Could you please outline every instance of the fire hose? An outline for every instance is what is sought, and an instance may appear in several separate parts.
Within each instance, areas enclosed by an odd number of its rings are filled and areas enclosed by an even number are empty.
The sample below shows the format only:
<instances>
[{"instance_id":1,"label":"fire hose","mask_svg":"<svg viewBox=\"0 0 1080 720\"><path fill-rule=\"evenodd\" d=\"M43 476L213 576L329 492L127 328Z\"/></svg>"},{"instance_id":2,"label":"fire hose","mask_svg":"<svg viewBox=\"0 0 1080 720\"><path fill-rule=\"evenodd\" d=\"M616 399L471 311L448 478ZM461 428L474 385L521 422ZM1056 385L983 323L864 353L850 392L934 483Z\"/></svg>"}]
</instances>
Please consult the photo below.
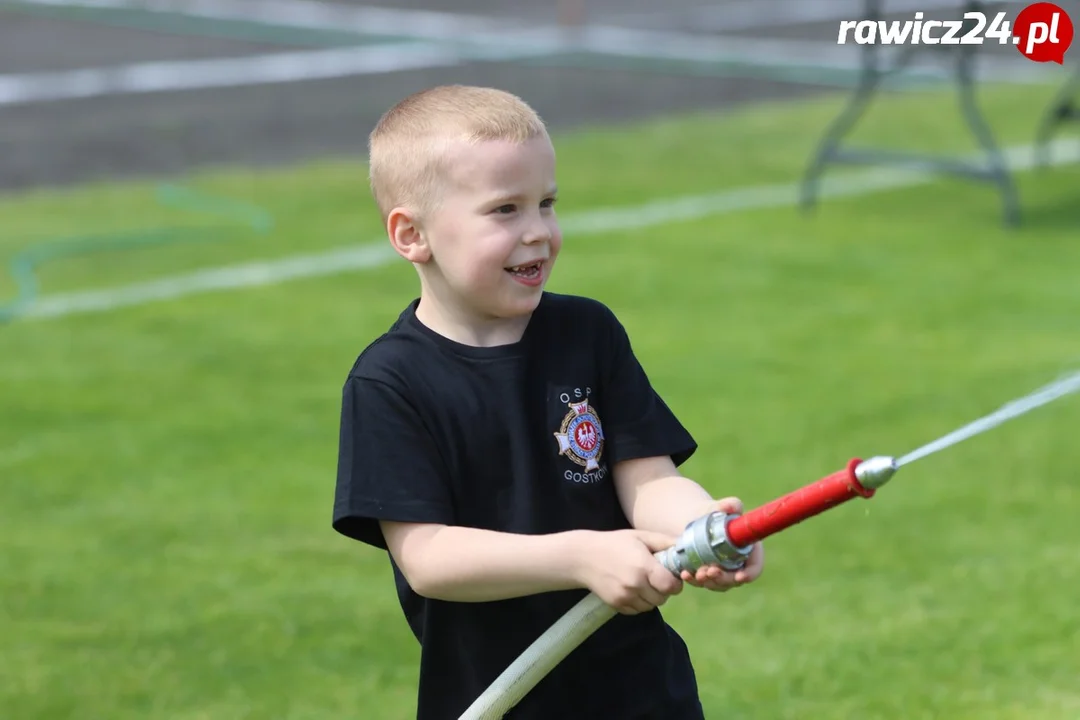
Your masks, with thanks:
<instances>
[{"instance_id":1,"label":"fire hose","mask_svg":"<svg viewBox=\"0 0 1080 720\"><path fill-rule=\"evenodd\" d=\"M900 467L981 433L1063 396L1080 390L1080 371L1003 406L999 410L900 457L882 456L850 459L845 468L743 514L711 513L690 523L672 547L654 554L664 567L678 577L684 569L693 572L706 565L717 565L731 571L741 568L755 543L858 497L869 499L892 478ZM498 720L517 704L572 651L618 612L591 592L569 610L520 655L458 719L463 720Z\"/></svg>"}]
</instances>

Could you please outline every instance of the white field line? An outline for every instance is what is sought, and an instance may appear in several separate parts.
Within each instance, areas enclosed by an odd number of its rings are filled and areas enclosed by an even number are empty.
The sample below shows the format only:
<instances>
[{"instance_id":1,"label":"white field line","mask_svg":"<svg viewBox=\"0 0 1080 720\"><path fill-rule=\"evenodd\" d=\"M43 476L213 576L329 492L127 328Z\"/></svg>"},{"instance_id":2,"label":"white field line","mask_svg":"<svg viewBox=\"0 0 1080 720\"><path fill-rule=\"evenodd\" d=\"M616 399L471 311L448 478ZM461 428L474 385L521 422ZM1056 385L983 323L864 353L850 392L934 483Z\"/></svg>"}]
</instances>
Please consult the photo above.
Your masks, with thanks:
<instances>
[{"instance_id":1,"label":"white field line","mask_svg":"<svg viewBox=\"0 0 1080 720\"><path fill-rule=\"evenodd\" d=\"M651 57L659 45L662 59L675 56L690 60L710 60L715 59L765 61L777 56L780 61L811 62L820 57L829 66L858 67L858 47L836 45L835 34L816 40L708 36L674 31L646 30L612 25L586 24L577 28L543 25L479 15L339 4L312 0L165 0L19 0L27 4L157 11L210 19L262 22L283 27L351 32L363 35L385 35L412 39L486 46L524 46L549 53L582 51ZM898 2L902 9L957 6L960 0L890 0L890 12ZM798 12L811 19L821 16L819 1L798 0ZM786 15L769 11L776 28L791 23ZM700 12L727 12L727 4ZM744 13L751 11L749 4L738 3ZM757 12L762 12L760 0L753 0ZM676 55L679 46L686 48L681 55Z\"/></svg>"},{"instance_id":2,"label":"white field line","mask_svg":"<svg viewBox=\"0 0 1080 720\"><path fill-rule=\"evenodd\" d=\"M209 19L236 20L307 29L353 31L357 33L439 40L454 40L471 33L496 34L527 27L519 21L500 20L487 15L475 15L423 10L405 10L309 0L162 0L18 0L24 3L44 6L139 10L178 14Z\"/></svg>"},{"instance_id":3,"label":"white field line","mask_svg":"<svg viewBox=\"0 0 1080 720\"><path fill-rule=\"evenodd\" d=\"M273 285L299 279L332 275L384 266L398 257L384 240L363 246L347 246L321 253L214 268L132 285L43 297L22 310L19 316L40 319L106 311L214 291ZM799 186L795 183L751 187L656 201L637 206L603 209L567 217L560 223L567 236L595 234L623 230L630 231L667 224L701 219L744 210L794 206L797 202ZM931 171L917 168L885 167L825 177L820 186L820 198L856 197L883 191L927 184L937 176ZM1070 138L1052 142L1049 148L1051 165L1080 163L1080 140ZM1025 145L1006 149L1005 156L1012 171L1032 169L1036 164L1035 146Z\"/></svg>"},{"instance_id":4,"label":"white field line","mask_svg":"<svg viewBox=\"0 0 1080 720\"><path fill-rule=\"evenodd\" d=\"M537 37L556 39L566 35L566 30L556 25L540 25L520 19L451 12L368 6L311 0L125 0L18 0L25 3L49 6L147 10L226 20L243 20L295 28L356 31L365 33L448 41L478 37L497 37L508 31L532 28L541 30ZM649 27L658 28L681 16L691 18L696 28L725 32L758 28L775 28L795 24L847 19L861 19L864 12L864 0L736 0L680 12L625 14L604 14L617 20L634 18L650 20ZM888 0L884 6L888 14L949 9L961 13L962 0ZM990 11L997 12L1000 5L1024 5L1018 0L995 0ZM630 29L617 23L605 26L587 23L584 28Z\"/></svg>"},{"instance_id":5,"label":"white field line","mask_svg":"<svg viewBox=\"0 0 1080 720\"><path fill-rule=\"evenodd\" d=\"M618 15L617 19L654 27L662 27L688 23L699 29L720 32L743 31L757 29L773 29L797 24L864 19L865 0L740 0L735 0L704 7L694 8L681 13L641 13ZM963 10L961 0L889 0L882 5L887 15L943 10L953 11L958 19ZM995 13L1003 10L1015 12L1028 3L1020 0L997 0L990 4L986 12Z\"/></svg>"},{"instance_id":6,"label":"white field line","mask_svg":"<svg viewBox=\"0 0 1080 720\"><path fill-rule=\"evenodd\" d=\"M565 45L524 41L517 45L455 47L410 43L276 53L237 58L164 61L63 71L0 75L0 107L111 96L310 81L438 67L449 67L473 61L517 60L558 55L568 50ZM673 39L667 36L625 37L626 31L607 32L597 28L580 37L577 45L589 52L610 56L710 63L736 63L759 67L851 72L858 69L857 48L810 42L768 39L750 42L742 39L725 42L713 39ZM976 66L980 80L1025 83L1048 83L1062 80L1066 70L984 56ZM946 80L952 75L944 66L920 63L900 75Z\"/></svg>"},{"instance_id":7,"label":"white field line","mask_svg":"<svg viewBox=\"0 0 1080 720\"><path fill-rule=\"evenodd\" d=\"M257 4L239 0L25 0L35 4L140 9L175 12L196 17L267 22L283 26L390 35L447 44L436 46L418 43L286 52L239 58L154 62L53 72L0 75L0 106L127 94L294 82L453 65L476 60L509 60L583 52L608 56L703 63L726 63L787 69L853 72L859 68L861 48L855 45L839 46L832 41L715 37L588 24L572 31L554 26L521 26L482 17L435 12L335 5L307 0L265 0ZM1065 74L1022 59L983 55L975 65L979 79L1015 82L1058 82ZM946 79L952 74L941 64L922 58L902 75ZM899 48L883 48L889 56Z\"/></svg>"},{"instance_id":8,"label":"white field line","mask_svg":"<svg viewBox=\"0 0 1080 720\"><path fill-rule=\"evenodd\" d=\"M838 46L834 39L829 41L768 38L722 37L604 27L589 27L563 45L572 44L574 48L600 55L707 63L730 63L765 68L769 67L855 73L861 68L862 47L854 44ZM973 64L977 80L1043 84L1062 81L1068 74L1068 69L1047 68L1021 57L1000 56L983 53ZM899 76L952 80L956 75L948 63L932 56L917 56ZM878 49L883 67L887 67L904 48L883 46Z\"/></svg>"},{"instance_id":9,"label":"white field line","mask_svg":"<svg viewBox=\"0 0 1080 720\"><path fill-rule=\"evenodd\" d=\"M66 71L0 75L0 106L13 106L41 102L133 94L244 86L338 78L435 67L448 67L475 60L503 60L533 57L538 53L527 49L499 48L477 48L470 52L427 44L400 43L387 45L276 53L236 58L154 62Z\"/></svg>"}]
</instances>

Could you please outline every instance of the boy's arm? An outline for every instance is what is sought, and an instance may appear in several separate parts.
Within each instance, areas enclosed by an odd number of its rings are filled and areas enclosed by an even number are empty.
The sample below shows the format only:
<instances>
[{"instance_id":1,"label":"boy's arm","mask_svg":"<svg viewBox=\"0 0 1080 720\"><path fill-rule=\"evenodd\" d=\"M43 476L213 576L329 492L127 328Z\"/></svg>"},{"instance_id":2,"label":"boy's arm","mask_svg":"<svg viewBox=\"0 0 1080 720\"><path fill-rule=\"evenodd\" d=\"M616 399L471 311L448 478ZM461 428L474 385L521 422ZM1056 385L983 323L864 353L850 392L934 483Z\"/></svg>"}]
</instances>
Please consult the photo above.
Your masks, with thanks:
<instances>
[{"instance_id":1,"label":"boy's arm","mask_svg":"<svg viewBox=\"0 0 1080 720\"><path fill-rule=\"evenodd\" d=\"M413 590L422 596L456 602L483 602L581 587L574 564L576 555L581 549L582 533L570 532L545 535L521 535L455 526L381 521L381 525L388 548Z\"/></svg>"},{"instance_id":2,"label":"boy's arm","mask_svg":"<svg viewBox=\"0 0 1080 720\"><path fill-rule=\"evenodd\" d=\"M666 596L679 591L680 585L652 555L676 542L672 536L635 530L610 532L572 531L543 535L523 535L455 526L380 521L390 551L410 586L421 596L453 602L489 602L553 591L588 588L620 613L631 614L648 611L662 604Z\"/></svg>"},{"instance_id":3,"label":"boy's arm","mask_svg":"<svg viewBox=\"0 0 1080 720\"><path fill-rule=\"evenodd\" d=\"M690 522L716 509L717 501L697 483L681 474L670 456L659 456L625 460L615 464L613 468L614 483L623 511L634 528L663 533L678 537Z\"/></svg>"}]
</instances>

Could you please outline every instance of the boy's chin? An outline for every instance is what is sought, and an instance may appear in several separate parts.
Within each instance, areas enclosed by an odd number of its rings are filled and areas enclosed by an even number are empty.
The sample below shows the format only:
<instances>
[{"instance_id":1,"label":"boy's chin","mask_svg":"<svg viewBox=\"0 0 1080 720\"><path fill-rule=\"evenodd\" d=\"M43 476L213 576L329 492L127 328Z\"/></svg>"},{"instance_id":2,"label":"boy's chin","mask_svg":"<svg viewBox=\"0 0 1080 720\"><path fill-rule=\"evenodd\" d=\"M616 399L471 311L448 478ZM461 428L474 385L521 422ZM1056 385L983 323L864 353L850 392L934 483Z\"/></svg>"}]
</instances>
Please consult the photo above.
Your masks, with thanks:
<instances>
[{"instance_id":1,"label":"boy's chin","mask_svg":"<svg viewBox=\"0 0 1080 720\"><path fill-rule=\"evenodd\" d=\"M497 315L505 319L514 319L529 315L536 310L540 302L543 291L543 287L539 287L527 297L519 297L509 298L497 304L496 309Z\"/></svg>"}]
</instances>

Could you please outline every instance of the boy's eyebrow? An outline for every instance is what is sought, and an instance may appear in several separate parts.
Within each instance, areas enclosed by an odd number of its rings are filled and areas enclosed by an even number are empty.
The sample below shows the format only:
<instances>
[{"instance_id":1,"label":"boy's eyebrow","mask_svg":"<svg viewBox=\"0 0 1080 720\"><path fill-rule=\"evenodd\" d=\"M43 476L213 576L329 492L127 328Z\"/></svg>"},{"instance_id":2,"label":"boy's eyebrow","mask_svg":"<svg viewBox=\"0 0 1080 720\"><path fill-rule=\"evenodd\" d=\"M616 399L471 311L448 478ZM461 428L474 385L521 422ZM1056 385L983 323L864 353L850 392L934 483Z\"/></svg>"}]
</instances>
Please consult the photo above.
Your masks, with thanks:
<instances>
[{"instance_id":1,"label":"boy's eyebrow","mask_svg":"<svg viewBox=\"0 0 1080 720\"><path fill-rule=\"evenodd\" d=\"M505 203L523 200L526 196L526 193L516 192L508 192L495 195L488 199L487 203ZM556 185L551 185L546 194L552 196L557 195L558 189Z\"/></svg>"}]
</instances>

